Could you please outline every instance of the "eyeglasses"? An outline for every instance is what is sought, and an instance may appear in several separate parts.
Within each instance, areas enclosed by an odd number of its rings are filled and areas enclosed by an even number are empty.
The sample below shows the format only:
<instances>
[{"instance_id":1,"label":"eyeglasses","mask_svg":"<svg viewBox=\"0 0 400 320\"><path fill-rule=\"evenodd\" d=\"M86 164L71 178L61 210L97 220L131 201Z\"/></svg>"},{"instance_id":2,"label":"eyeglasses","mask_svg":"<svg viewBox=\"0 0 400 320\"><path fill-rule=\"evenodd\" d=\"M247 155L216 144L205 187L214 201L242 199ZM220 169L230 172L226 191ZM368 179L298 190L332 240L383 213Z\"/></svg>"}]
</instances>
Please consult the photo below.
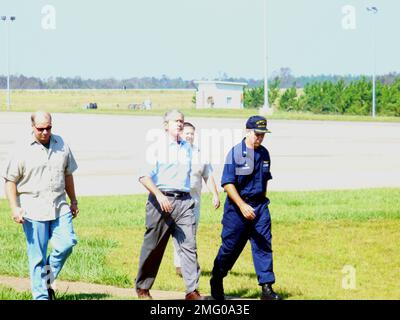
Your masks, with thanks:
<instances>
[{"instance_id":1,"label":"eyeglasses","mask_svg":"<svg viewBox=\"0 0 400 320\"><path fill-rule=\"evenodd\" d=\"M37 128L35 125L35 127L38 131L43 132L45 130L50 131L52 128L52 126L50 126L43 128Z\"/></svg>"}]
</instances>

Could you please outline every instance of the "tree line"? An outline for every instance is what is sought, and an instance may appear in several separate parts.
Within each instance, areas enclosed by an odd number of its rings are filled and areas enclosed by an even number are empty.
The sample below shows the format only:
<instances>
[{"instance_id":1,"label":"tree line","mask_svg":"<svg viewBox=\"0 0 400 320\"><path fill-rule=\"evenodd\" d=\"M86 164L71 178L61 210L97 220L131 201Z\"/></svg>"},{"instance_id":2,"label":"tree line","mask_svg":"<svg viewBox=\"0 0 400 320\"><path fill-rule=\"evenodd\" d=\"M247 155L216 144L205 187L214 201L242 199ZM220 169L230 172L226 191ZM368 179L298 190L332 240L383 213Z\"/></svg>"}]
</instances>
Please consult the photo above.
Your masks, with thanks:
<instances>
[{"instance_id":1,"label":"tree line","mask_svg":"<svg viewBox=\"0 0 400 320\"><path fill-rule=\"evenodd\" d=\"M185 80L179 77L174 79L162 74L161 78L154 77L134 77L127 79L117 79L113 78L101 79L84 79L80 77L52 77L45 79L30 76L20 75L12 75L10 78L10 85L12 89L197 89L193 80ZM282 68L272 73L270 81L272 84L277 77L280 82L279 84L280 88L290 88L294 86L297 88L302 88L309 84L318 83L326 81L330 81L336 83L341 80L347 84L353 81L360 80L363 76L348 75L344 76L332 75L324 75L294 76L289 68ZM213 80L229 81L236 82L244 82L248 84L246 88L258 88L263 85L263 79L256 79L240 77L230 77L225 73ZM377 78L384 84L391 83L399 76L395 73L390 73ZM7 80L5 76L0 76L0 89L7 88ZM197 79L201 81L207 79Z\"/></svg>"},{"instance_id":2,"label":"tree line","mask_svg":"<svg viewBox=\"0 0 400 320\"><path fill-rule=\"evenodd\" d=\"M29 77L22 75L10 76L10 85L12 89L95 89L170 89L194 89L195 87L193 81L188 81L181 78L170 78L166 76L162 76L161 78L151 77L135 77L121 80L113 78L101 79L83 79L80 77L58 77L45 79L41 79L37 77ZM7 80L5 76L0 76L0 88L3 89L7 87Z\"/></svg>"},{"instance_id":3,"label":"tree line","mask_svg":"<svg viewBox=\"0 0 400 320\"><path fill-rule=\"evenodd\" d=\"M279 110L301 112L309 112L319 114L338 114L367 115L371 114L372 106L372 83L370 79L365 77L350 81L343 79L336 81L325 81L308 83L302 89L298 89L294 82L291 87L282 90L280 86L280 80L277 76L269 86L268 95L268 103ZM400 75L388 81L379 77L376 83L376 114L384 116L400 116ZM264 103L264 86L254 88L245 89L244 98L244 104L245 108L260 108Z\"/></svg>"}]
</instances>

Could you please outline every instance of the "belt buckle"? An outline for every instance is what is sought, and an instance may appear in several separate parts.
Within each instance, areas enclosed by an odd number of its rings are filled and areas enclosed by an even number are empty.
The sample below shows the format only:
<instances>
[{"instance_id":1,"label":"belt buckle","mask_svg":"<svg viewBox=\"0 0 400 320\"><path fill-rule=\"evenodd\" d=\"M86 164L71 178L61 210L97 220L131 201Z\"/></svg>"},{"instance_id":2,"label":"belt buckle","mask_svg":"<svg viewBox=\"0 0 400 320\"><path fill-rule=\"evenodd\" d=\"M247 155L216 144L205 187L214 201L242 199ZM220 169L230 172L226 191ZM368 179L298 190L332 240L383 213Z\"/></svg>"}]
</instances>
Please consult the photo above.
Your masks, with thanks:
<instances>
[{"instance_id":1,"label":"belt buckle","mask_svg":"<svg viewBox=\"0 0 400 320\"><path fill-rule=\"evenodd\" d=\"M163 193L165 194L163 195L170 196L176 198L180 195L174 192L167 191Z\"/></svg>"}]
</instances>

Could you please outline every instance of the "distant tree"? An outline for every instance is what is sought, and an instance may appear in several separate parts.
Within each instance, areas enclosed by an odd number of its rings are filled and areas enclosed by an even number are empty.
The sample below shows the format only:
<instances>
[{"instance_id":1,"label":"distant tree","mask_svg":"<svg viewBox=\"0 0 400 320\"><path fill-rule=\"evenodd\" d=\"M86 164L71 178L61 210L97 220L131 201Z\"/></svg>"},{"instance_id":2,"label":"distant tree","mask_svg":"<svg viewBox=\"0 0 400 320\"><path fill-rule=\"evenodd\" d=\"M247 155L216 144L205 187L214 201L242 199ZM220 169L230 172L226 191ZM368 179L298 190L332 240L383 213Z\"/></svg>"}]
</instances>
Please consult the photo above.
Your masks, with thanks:
<instances>
[{"instance_id":1,"label":"distant tree","mask_svg":"<svg viewBox=\"0 0 400 320\"><path fill-rule=\"evenodd\" d=\"M282 95L279 102L279 108L286 111L294 111L298 110L298 106L299 106L297 97L297 93L296 84L294 83L291 88L286 89L284 93Z\"/></svg>"},{"instance_id":2,"label":"distant tree","mask_svg":"<svg viewBox=\"0 0 400 320\"><path fill-rule=\"evenodd\" d=\"M261 108L264 104L264 85L254 88L246 88L244 91L244 108ZM279 95L280 84L280 80L277 76L272 83L269 83L268 94L268 101L270 106L273 106Z\"/></svg>"},{"instance_id":3,"label":"distant tree","mask_svg":"<svg viewBox=\"0 0 400 320\"><path fill-rule=\"evenodd\" d=\"M257 87L255 88L245 88L244 91L244 108L257 108L261 107L264 103L264 88L262 87Z\"/></svg>"},{"instance_id":4,"label":"distant tree","mask_svg":"<svg viewBox=\"0 0 400 320\"><path fill-rule=\"evenodd\" d=\"M279 78L281 87L285 88L289 88L296 80L292 73L291 69L287 67L283 67L285 68L279 68L281 69L277 72L275 72L275 74L274 78Z\"/></svg>"},{"instance_id":5,"label":"distant tree","mask_svg":"<svg viewBox=\"0 0 400 320\"><path fill-rule=\"evenodd\" d=\"M268 95L268 101L270 106L272 106L276 103L275 102L279 96L280 89L280 85L281 81L279 77L275 77L273 81L269 86ZM264 94L264 86L263 88L263 96Z\"/></svg>"}]
</instances>

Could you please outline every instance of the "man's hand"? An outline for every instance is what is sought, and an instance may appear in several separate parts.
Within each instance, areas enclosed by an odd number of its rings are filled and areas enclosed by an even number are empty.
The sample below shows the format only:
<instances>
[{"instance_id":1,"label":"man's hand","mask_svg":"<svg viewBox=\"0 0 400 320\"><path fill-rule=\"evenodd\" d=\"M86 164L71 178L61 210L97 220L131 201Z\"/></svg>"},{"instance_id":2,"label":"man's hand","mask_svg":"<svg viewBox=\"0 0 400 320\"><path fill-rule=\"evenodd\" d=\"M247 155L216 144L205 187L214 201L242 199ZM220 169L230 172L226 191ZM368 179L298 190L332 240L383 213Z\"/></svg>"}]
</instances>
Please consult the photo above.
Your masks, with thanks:
<instances>
[{"instance_id":1,"label":"man's hand","mask_svg":"<svg viewBox=\"0 0 400 320\"><path fill-rule=\"evenodd\" d=\"M151 194L153 194L156 198L161 208L161 210L167 213L171 213L173 210L173 208L170 202L166 196L160 191L154 183L150 176L144 176L139 179L139 180L144 186L147 190L149 190Z\"/></svg>"},{"instance_id":2,"label":"man's hand","mask_svg":"<svg viewBox=\"0 0 400 320\"><path fill-rule=\"evenodd\" d=\"M254 220L256 216L253 208L245 202L244 201L239 194L234 184L225 184L224 188L230 198L239 208L244 217L249 220Z\"/></svg>"},{"instance_id":3,"label":"man's hand","mask_svg":"<svg viewBox=\"0 0 400 320\"><path fill-rule=\"evenodd\" d=\"M213 196L213 204L215 209L218 209L220 206L220 200L218 194L217 194Z\"/></svg>"},{"instance_id":4,"label":"man's hand","mask_svg":"<svg viewBox=\"0 0 400 320\"><path fill-rule=\"evenodd\" d=\"M168 197L161 193L159 193L156 197L157 200L162 210L163 211L167 213L171 213L173 210L173 208L171 204L168 199Z\"/></svg>"},{"instance_id":5,"label":"man's hand","mask_svg":"<svg viewBox=\"0 0 400 320\"><path fill-rule=\"evenodd\" d=\"M239 208L244 217L249 220L254 220L256 216L254 210L251 206L246 203L243 203Z\"/></svg>"},{"instance_id":6,"label":"man's hand","mask_svg":"<svg viewBox=\"0 0 400 320\"><path fill-rule=\"evenodd\" d=\"M79 211L78 204L76 203L71 203L70 208L73 218L76 218L79 213Z\"/></svg>"},{"instance_id":7,"label":"man's hand","mask_svg":"<svg viewBox=\"0 0 400 320\"><path fill-rule=\"evenodd\" d=\"M23 214L24 210L23 209L19 207L15 207L12 211L12 217L13 221L19 224L23 224L24 223Z\"/></svg>"}]
</instances>

